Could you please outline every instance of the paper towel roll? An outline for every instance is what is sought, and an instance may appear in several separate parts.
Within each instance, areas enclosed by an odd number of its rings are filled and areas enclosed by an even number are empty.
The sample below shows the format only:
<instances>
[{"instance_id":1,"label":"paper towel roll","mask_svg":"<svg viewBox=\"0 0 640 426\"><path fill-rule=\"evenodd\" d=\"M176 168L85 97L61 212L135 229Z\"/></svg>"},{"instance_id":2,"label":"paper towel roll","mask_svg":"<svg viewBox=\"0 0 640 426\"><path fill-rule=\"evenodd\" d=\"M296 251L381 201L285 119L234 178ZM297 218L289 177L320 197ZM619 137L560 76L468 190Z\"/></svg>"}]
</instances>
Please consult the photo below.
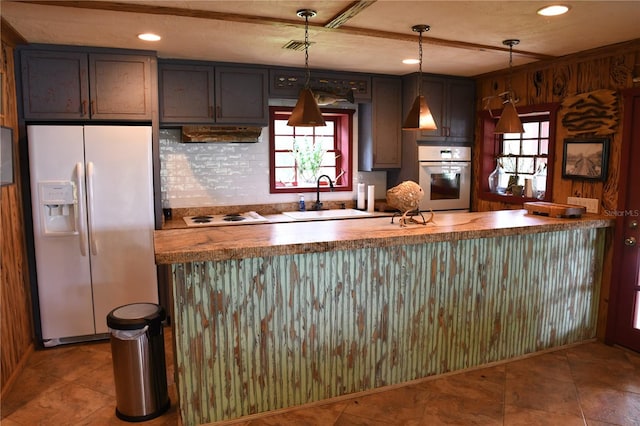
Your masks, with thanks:
<instances>
[{"instance_id":1,"label":"paper towel roll","mask_svg":"<svg viewBox=\"0 0 640 426\"><path fill-rule=\"evenodd\" d=\"M368 201L367 207L367 211L372 212L374 211L375 203L375 187L374 185L370 185L368 186L368 190L367 203Z\"/></svg>"},{"instance_id":2,"label":"paper towel roll","mask_svg":"<svg viewBox=\"0 0 640 426\"><path fill-rule=\"evenodd\" d=\"M365 208L365 184L363 183L358 183L357 190L357 209L362 210L366 209Z\"/></svg>"}]
</instances>

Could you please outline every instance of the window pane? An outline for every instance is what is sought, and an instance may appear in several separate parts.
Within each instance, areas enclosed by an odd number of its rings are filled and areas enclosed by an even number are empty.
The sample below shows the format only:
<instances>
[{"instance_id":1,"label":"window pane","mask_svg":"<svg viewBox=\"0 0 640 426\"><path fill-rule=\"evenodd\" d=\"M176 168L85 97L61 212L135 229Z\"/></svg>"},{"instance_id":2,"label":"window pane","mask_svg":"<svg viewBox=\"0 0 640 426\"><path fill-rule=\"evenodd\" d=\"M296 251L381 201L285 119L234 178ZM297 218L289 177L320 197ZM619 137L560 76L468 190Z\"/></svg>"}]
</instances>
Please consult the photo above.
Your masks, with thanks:
<instances>
[{"instance_id":1,"label":"window pane","mask_svg":"<svg viewBox=\"0 0 640 426\"><path fill-rule=\"evenodd\" d=\"M307 137L312 138L314 133L314 127L295 127L295 134L297 138L303 137Z\"/></svg>"},{"instance_id":2,"label":"window pane","mask_svg":"<svg viewBox=\"0 0 640 426\"><path fill-rule=\"evenodd\" d=\"M503 154L506 155L512 154L515 155L519 155L520 153L520 141L519 139L517 140L504 140L503 145L504 146L503 150Z\"/></svg>"},{"instance_id":3,"label":"window pane","mask_svg":"<svg viewBox=\"0 0 640 426\"><path fill-rule=\"evenodd\" d=\"M332 152L326 152L324 156L323 157L322 165L328 167L335 167L337 163L336 156L336 152L334 151Z\"/></svg>"},{"instance_id":4,"label":"window pane","mask_svg":"<svg viewBox=\"0 0 640 426\"><path fill-rule=\"evenodd\" d=\"M534 158L530 157L522 157L518 159L518 172L521 174L532 174L535 172L534 165Z\"/></svg>"},{"instance_id":5,"label":"window pane","mask_svg":"<svg viewBox=\"0 0 640 426\"><path fill-rule=\"evenodd\" d=\"M549 121L545 121L541 122L541 132L540 137L544 138L548 138L549 136Z\"/></svg>"},{"instance_id":6,"label":"window pane","mask_svg":"<svg viewBox=\"0 0 640 426\"><path fill-rule=\"evenodd\" d=\"M549 143L548 139L541 139L540 142L540 154L548 155L548 147Z\"/></svg>"},{"instance_id":7,"label":"window pane","mask_svg":"<svg viewBox=\"0 0 640 426\"><path fill-rule=\"evenodd\" d=\"M536 140L526 140L522 142L522 154L525 155L537 155L538 153L538 141Z\"/></svg>"},{"instance_id":8,"label":"window pane","mask_svg":"<svg viewBox=\"0 0 640 426\"><path fill-rule=\"evenodd\" d=\"M539 126L538 122L526 122L522 124L527 138L538 138L539 133Z\"/></svg>"},{"instance_id":9,"label":"window pane","mask_svg":"<svg viewBox=\"0 0 640 426\"><path fill-rule=\"evenodd\" d=\"M330 137L316 137L316 143L317 143L321 144L322 148L322 149L326 151L334 149L334 140L333 136L328 136Z\"/></svg>"},{"instance_id":10,"label":"window pane","mask_svg":"<svg viewBox=\"0 0 640 426\"><path fill-rule=\"evenodd\" d=\"M294 138L289 136L279 136L275 138L274 145L275 150L291 150L293 147Z\"/></svg>"},{"instance_id":11,"label":"window pane","mask_svg":"<svg viewBox=\"0 0 640 426\"><path fill-rule=\"evenodd\" d=\"M286 185L291 187L294 180L295 176L293 169L288 169L285 168L281 169L275 169L275 175L276 185L279 186Z\"/></svg>"},{"instance_id":12,"label":"window pane","mask_svg":"<svg viewBox=\"0 0 640 426\"><path fill-rule=\"evenodd\" d=\"M314 128L316 129L316 135L323 136L333 136L334 132L335 124L334 122L329 120L325 120L326 122L326 126L318 127Z\"/></svg>"},{"instance_id":13,"label":"window pane","mask_svg":"<svg viewBox=\"0 0 640 426\"><path fill-rule=\"evenodd\" d=\"M274 132L279 135L292 135L294 130L294 128L290 126L287 125L287 120L274 120Z\"/></svg>"},{"instance_id":14,"label":"window pane","mask_svg":"<svg viewBox=\"0 0 640 426\"><path fill-rule=\"evenodd\" d=\"M277 152L276 151L275 156L276 163L278 167L294 167L295 165L295 160L293 155L289 152Z\"/></svg>"},{"instance_id":15,"label":"window pane","mask_svg":"<svg viewBox=\"0 0 640 426\"><path fill-rule=\"evenodd\" d=\"M516 158L514 157L503 157L502 160L503 167L505 172L508 173L516 173Z\"/></svg>"}]
</instances>

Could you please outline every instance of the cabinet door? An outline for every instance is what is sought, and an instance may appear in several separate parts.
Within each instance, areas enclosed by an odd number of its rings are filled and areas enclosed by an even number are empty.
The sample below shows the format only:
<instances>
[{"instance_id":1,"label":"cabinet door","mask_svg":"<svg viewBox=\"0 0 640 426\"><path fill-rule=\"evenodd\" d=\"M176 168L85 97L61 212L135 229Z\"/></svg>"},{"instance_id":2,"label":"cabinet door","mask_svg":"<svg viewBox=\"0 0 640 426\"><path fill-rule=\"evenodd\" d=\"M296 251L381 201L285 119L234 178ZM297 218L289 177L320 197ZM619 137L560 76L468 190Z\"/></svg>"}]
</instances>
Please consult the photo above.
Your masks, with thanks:
<instances>
[{"instance_id":1,"label":"cabinet door","mask_svg":"<svg viewBox=\"0 0 640 426\"><path fill-rule=\"evenodd\" d=\"M268 71L259 69L238 67L215 67L216 114L215 121L221 124L237 124L241 125L250 124L267 126L268 122Z\"/></svg>"},{"instance_id":2,"label":"cabinet door","mask_svg":"<svg viewBox=\"0 0 640 426\"><path fill-rule=\"evenodd\" d=\"M377 169L392 168L397 168L401 167L402 154L401 137L402 86L400 79L374 78L372 83L373 107L373 121L372 125L373 135L373 168Z\"/></svg>"},{"instance_id":3,"label":"cabinet door","mask_svg":"<svg viewBox=\"0 0 640 426\"><path fill-rule=\"evenodd\" d=\"M475 83L472 81L458 80L452 80L449 84L448 99L449 97L448 120L448 127L446 135L448 140L455 142L472 142L474 133L475 99Z\"/></svg>"},{"instance_id":4,"label":"cabinet door","mask_svg":"<svg viewBox=\"0 0 640 426\"><path fill-rule=\"evenodd\" d=\"M435 121L437 128L436 130L426 130L420 131L419 139L424 140L435 139L433 138L441 139L446 135L445 130L447 126L447 95L446 80L441 78L423 77L423 83L422 92Z\"/></svg>"},{"instance_id":5,"label":"cabinet door","mask_svg":"<svg viewBox=\"0 0 640 426\"><path fill-rule=\"evenodd\" d=\"M149 56L131 55L97 54L89 54L90 95L91 101L90 105L91 119L150 120L152 117L151 88L151 60Z\"/></svg>"},{"instance_id":6,"label":"cabinet door","mask_svg":"<svg viewBox=\"0 0 640 426\"><path fill-rule=\"evenodd\" d=\"M213 111L214 103L214 74L212 66L162 64L159 69L160 95L160 121L164 123L214 123Z\"/></svg>"},{"instance_id":7,"label":"cabinet door","mask_svg":"<svg viewBox=\"0 0 640 426\"><path fill-rule=\"evenodd\" d=\"M88 105L88 65L86 53L47 51L21 51L21 66L24 119L84 119L89 118Z\"/></svg>"}]
</instances>

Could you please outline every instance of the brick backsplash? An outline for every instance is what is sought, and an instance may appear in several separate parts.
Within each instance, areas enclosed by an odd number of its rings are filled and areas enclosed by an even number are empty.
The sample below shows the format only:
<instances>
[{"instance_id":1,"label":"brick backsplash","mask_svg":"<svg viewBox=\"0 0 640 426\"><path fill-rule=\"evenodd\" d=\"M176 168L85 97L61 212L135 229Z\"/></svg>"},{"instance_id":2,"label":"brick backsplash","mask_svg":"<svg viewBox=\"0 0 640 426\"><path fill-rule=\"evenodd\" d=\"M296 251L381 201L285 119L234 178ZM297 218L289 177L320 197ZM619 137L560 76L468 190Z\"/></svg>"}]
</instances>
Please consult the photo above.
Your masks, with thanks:
<instances>
[{"instance_id":1,"label":"brick backsplash","mask_svg":"<svg viewBox=\"0 0 640 426\"><path fill-rule=\"evenodd\" d=\"M269 194L268 132L265 127L258 143L180 143L180 129L161 129L159 138L161 167L160 171L162 204L163 208L179 208L201 206L229 206L295 202L298 198L297 194ZM359 172L354 174L356 182L361 181L376 185L376 198L384 198L386 179L386 173L382 172L365 173ZM322 200L351 200L356 198L355 190L351 193L339 192L322 194Z\"/></svg>"}]
</instances>

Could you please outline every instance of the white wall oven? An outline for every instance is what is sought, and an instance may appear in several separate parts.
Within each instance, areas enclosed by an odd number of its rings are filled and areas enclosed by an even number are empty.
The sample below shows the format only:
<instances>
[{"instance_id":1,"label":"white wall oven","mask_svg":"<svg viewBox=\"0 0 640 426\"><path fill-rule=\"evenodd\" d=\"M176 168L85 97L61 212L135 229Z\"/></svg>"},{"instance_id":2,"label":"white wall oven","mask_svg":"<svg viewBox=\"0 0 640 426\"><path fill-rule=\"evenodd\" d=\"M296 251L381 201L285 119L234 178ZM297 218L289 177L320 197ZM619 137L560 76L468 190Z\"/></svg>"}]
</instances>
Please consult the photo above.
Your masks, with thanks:
<instances>
[{"instance_id":1,"label":"white wall oven","mask_svg":"<svg viewBox=\"0 0 640 426\"><path fill-rule=\"evenodd\" d=\"M420 205L420 210L468 210L470 205L471 169L471 147L449 147L420 145L418 149L419 171L419 184L424 191L425 195Z\"/></svg>"}]
</instances>

